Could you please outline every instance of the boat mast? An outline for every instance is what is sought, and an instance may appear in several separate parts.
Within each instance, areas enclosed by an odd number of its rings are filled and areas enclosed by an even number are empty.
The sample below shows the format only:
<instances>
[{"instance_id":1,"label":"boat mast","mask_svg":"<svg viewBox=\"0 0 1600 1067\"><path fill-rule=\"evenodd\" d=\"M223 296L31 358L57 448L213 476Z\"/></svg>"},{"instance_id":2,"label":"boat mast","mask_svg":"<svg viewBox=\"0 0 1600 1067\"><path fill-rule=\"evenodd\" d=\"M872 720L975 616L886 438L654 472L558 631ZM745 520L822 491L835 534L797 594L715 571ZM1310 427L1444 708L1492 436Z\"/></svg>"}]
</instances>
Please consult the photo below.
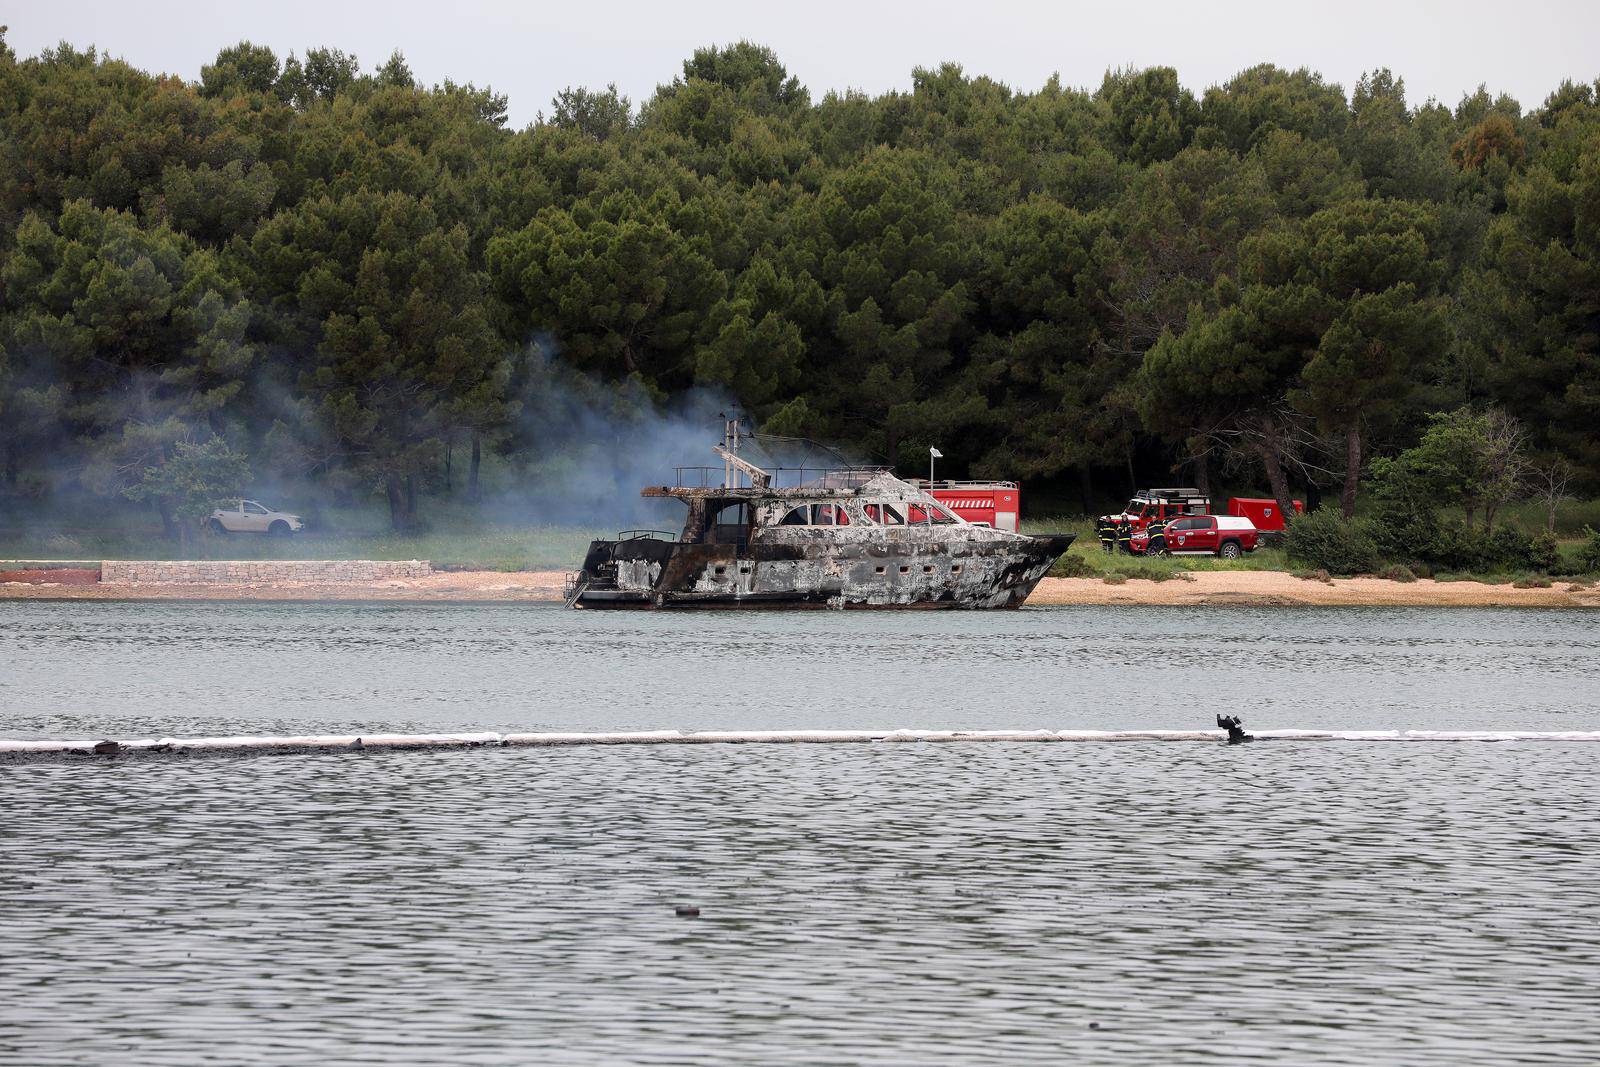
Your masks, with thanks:
<instances>
[{"instance_id":1,"label":"boat mast","mask_svg":"<svg viewBox=\"0 0 1600 1067\"><path fill-rule=\"evenodd\" d=\"M771 473L760 467L745 460L737 454L741 437L741 416L730 419L725 417L723 444L715 447L715 451L724 459L724 475L723 490L743 488L736 484L737 472L749 478L751 487L764 490L770 486L772 477Z\"/></svg>"}]
</instances>

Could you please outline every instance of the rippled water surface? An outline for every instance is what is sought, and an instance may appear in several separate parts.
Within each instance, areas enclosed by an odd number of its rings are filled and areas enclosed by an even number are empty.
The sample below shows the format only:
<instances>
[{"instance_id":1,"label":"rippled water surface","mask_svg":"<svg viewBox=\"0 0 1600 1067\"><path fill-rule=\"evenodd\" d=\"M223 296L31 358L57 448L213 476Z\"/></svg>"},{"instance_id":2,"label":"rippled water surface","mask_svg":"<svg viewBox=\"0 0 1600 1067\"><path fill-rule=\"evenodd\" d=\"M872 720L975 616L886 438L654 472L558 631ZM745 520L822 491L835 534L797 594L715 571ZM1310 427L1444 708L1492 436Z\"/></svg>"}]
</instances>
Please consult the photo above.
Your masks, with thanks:
<instances>
[{"instance_id":1,"label":"rippled water surface","mask_svg":"<svg viewBox=\"0 0 1600 1067\"><path fill-rule=\"evenodd\" d=\"M1592 1063L1600 1058L1600 870L1594 790L1600 745L1131 744L758 746L390 752L0 764L0 1063L684 1063ZM82 737L357 729L1198 726L1225 700L1255 726L1600 729L1600 626L1580 612L1055 609L979 615L609 615L517 606L0 604L0 735Z\"/></svg>"}]
</instances>

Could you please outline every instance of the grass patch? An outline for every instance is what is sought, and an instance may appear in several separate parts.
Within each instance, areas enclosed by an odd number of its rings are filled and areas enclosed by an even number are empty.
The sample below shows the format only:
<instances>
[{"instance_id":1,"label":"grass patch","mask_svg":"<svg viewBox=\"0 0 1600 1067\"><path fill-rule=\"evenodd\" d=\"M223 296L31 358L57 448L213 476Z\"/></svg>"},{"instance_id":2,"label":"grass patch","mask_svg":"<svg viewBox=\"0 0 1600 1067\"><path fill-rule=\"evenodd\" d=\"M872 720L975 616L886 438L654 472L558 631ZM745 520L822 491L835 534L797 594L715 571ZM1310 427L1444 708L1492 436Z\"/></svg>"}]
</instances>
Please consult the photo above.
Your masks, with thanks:
<instances>
[{"instance_id":1,"label":"grass patch","mask_svg":"<svg viewBox=\"0 0 1600 1067\"><path fill-rule=\"evenodd\" d=\"M190 555L195 558L252 560L361 559L387 560L426 559L441 567L506 571L578 568L591 540L615 535L615 531L572 527L473 522L406 535L353 523L332 529L310 530L286 539L254 534L197 535ZM179 546L148 523L98 529L80 527L63 531L41 524L20 530L0 530L0 559L181 559Z\"/></svg>"}]
</instances>

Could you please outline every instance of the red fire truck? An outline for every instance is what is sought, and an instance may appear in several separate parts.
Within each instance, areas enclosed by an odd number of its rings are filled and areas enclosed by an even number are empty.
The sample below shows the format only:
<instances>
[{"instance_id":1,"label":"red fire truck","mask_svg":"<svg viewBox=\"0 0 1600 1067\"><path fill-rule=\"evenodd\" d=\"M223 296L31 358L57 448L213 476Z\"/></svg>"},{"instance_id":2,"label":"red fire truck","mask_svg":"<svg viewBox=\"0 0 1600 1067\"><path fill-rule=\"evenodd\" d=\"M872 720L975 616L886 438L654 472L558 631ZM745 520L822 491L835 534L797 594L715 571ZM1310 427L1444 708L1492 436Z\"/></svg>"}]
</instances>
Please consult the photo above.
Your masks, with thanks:
<instances>
[{"instance_id":1,"label":"red fire truck","mask_svg":"<svg viewBox=\"0 0 1600 1067\"><path fill-rule=\"evenodd\" d=\"M1213 515L1210 500L1197 489L1184 487L1143 490L1137 493L1120 513L1100 516L1097 522L1097 532L1103 547L1110 551L1119 550L1139 554L1144 552L1152 537L1180 518ZM1263 534L1278 534L1286 528L1276 500L1255 498L1230 498L1224 517L1249 520L1253 528ZM1296 500L1294 506L1297 514L1304 511L1303 502Z\"/></svg>"},{"instance_id":2,"label":"red fire truck","mask_svg":"<svg viewBox=\"0 0 1600 1067\"><path fill-rule=\"evenodd\" d=\"M911 483L925 490L947 508L966 521L976 524L1013 532L1017 532L1020 512L1020 484L1012 481L971 481L911 479Z\"/></svg>"}]
</instances>

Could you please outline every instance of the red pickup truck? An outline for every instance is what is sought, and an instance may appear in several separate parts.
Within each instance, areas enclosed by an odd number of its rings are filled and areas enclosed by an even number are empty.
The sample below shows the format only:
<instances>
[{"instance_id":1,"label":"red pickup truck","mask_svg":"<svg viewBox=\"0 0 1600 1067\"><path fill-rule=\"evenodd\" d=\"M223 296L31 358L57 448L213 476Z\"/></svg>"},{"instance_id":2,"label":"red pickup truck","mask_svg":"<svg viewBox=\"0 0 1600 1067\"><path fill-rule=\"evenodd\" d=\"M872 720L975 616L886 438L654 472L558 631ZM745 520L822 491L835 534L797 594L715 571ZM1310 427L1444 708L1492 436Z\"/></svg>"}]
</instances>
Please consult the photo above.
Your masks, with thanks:
<instances>
[{"instance_id":1,"label":"red pickup truck","mask_svg":"<svg viewBox=\"0 0 1600 1067\"><path fill-rule=\"evenodd\" d=\"M1248 517L1202 515L1177 518L1162 527L1153 526L1134 532L1128 545L1135 554L1160 555L1214 555L1226 559L1235 559L1258 548L1259 532Z\"/></svg>"}]
</instances>

